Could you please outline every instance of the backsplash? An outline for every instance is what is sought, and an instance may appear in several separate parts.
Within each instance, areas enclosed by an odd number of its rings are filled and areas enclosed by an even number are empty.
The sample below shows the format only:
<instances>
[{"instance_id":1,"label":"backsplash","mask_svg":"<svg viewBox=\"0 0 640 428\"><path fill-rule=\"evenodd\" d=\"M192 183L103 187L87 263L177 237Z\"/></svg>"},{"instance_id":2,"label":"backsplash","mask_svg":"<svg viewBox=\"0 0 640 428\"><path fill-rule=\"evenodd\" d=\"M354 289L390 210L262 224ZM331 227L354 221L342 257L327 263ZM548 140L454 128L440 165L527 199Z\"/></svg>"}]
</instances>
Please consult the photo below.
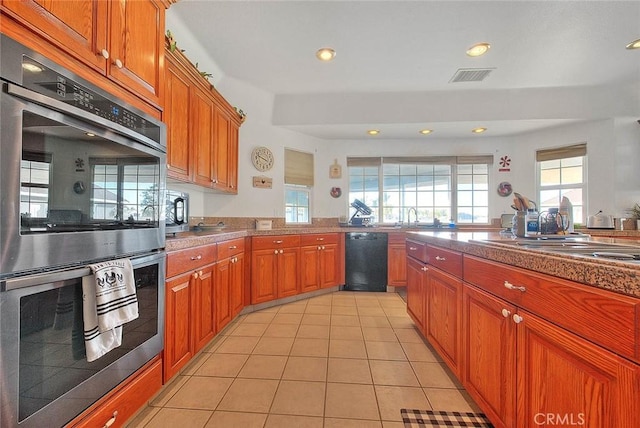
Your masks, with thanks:
<instances>
[{"instance_id":1,"label":"backsplash","mask_svg":"<svg viewBox=\"0 0 640 428\"><path fill-rule=\"evenodd\" d=\"M200 223L207 225L216 225L222 222L229 229L255 229L256 217L197 217L190 217L189 222L190 227L196 226ZM273 229L288 227L289 228L327 227L333 227L338 226L338 218L312 218L312 225L304 224L294 225L290 224L286 224L284 218L267 217L263 217L259 220L271 220Z\"/></svg>"}]
</instances>

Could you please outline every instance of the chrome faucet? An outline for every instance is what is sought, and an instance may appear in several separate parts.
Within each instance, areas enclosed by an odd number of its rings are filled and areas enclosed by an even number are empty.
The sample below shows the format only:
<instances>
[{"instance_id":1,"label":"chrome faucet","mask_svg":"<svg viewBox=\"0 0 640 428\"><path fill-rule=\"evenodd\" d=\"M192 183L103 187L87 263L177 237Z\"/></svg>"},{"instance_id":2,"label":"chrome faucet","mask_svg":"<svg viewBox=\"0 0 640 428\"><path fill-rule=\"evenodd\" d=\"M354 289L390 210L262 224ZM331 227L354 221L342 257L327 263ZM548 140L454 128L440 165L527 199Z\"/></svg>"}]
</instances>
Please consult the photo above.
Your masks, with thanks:
<instances>
[{"instance_id":1,"label":"chrome faucet","mask_svg":"<svg viewBox=\"0 0 640 428\"><path fill-rule=\"evenodd\" d=\"M407 222L409 227L412 225L410 217L411 212L413 211L414 213L415 219L414 223L416 223L418 222L417 215L417 211L415 207L410 207L407 211Z\"/></svg>"}]
</instances>

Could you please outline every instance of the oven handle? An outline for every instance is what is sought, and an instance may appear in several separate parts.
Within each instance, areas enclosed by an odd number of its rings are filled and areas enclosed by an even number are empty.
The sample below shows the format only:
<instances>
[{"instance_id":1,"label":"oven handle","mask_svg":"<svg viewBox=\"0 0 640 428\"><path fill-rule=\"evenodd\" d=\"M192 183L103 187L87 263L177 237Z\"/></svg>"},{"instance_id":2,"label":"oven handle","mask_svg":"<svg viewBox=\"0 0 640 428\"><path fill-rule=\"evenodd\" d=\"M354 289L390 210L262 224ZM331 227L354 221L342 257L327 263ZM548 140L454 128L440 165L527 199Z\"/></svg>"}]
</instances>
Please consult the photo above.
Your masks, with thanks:
<instances>
[{"instance_id":1,"label":"oven handle","mask_svg":"<svg viewBox=\"0 0 640 428\"><path fill-rule=\"evenodd\" d=\"M95 115L89 115L82 110L41 94L11 83L7 82L7 93L26 100L63 113L76 117L85 121L89 121L99 125L105 128L114 130L123 135L134 139L147 146L165 153L166 148L145 136L129 129L117 123L105 119Z\"/></svg>"},{"instance_id":2,"label":"oven handle","mask_svg":"<svg viewBox=\"0 0 640 428\"><path fill-rule=\"evenodd\" d=\"M0 292L8 291L26 287L48 283L60 282L91 275L91 269L88 267L81 268L27 276L9 279L5 280L0 283ZM164 251L160 253L130 259L134 269L154 262L165 257Z\"/></svg>"}]
</instances>

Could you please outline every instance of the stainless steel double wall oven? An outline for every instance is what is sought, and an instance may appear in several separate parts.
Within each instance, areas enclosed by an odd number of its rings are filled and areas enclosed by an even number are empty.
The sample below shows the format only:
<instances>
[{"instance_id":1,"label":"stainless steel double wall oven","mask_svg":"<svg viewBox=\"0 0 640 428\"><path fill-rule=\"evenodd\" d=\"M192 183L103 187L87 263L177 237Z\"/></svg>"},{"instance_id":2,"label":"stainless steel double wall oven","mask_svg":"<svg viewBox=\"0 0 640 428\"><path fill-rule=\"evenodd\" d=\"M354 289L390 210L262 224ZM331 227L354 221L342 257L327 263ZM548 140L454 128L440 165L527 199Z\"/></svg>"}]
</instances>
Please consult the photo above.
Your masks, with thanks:
<instances>
[{"instance_id":1,"label":"stainless steel double wall oven","mask_svg":"<svg viewBox=\"0 0 640 428\"><path fill-rule=\"evenodd\" d=\"M68 422L159 353L163 346L165 255L165 187L166 149L164 125L158 120L110 95L43 56L28 49L4 35L0 35L0 327L0 426L61 426ZM125 257L132 259L139 306L140 318L123 326L123 345L91 363L87 362L82 337L82 278L90 274L88 263Z\"/></svg>"}]
</instances>

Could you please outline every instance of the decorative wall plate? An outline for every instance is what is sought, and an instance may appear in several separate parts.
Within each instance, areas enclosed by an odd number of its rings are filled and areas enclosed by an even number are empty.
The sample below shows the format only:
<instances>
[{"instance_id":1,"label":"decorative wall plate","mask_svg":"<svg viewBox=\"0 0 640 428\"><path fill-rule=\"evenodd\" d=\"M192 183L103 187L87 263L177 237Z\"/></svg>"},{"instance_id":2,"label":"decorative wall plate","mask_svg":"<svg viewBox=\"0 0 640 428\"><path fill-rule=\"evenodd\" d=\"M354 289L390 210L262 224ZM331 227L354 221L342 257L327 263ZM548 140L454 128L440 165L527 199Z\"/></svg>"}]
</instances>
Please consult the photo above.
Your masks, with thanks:
<instances>
[{"instance_id":1,"label":"decorative wall plate","mask_svg":"<svg viewBox=\"0 0 640 428\"><path fill-rule=\"evenodd\" d=\"M508 182L504 181L499 184L497 190L498 194L503 197L506 197L512 194L513 188L512 190L512 185Z\"/></svg>"},{"instance_id":2,"label":"decorative wall plate","mask_svg":"<svg viewBox=\"0 0 640 428\"><path fill-rule=\"evenodd\" d=\"M338 198L342 195L342 191L340 187L332 187L330 191L330 195L334 198Z\"/></svg>"}]
</instances>

